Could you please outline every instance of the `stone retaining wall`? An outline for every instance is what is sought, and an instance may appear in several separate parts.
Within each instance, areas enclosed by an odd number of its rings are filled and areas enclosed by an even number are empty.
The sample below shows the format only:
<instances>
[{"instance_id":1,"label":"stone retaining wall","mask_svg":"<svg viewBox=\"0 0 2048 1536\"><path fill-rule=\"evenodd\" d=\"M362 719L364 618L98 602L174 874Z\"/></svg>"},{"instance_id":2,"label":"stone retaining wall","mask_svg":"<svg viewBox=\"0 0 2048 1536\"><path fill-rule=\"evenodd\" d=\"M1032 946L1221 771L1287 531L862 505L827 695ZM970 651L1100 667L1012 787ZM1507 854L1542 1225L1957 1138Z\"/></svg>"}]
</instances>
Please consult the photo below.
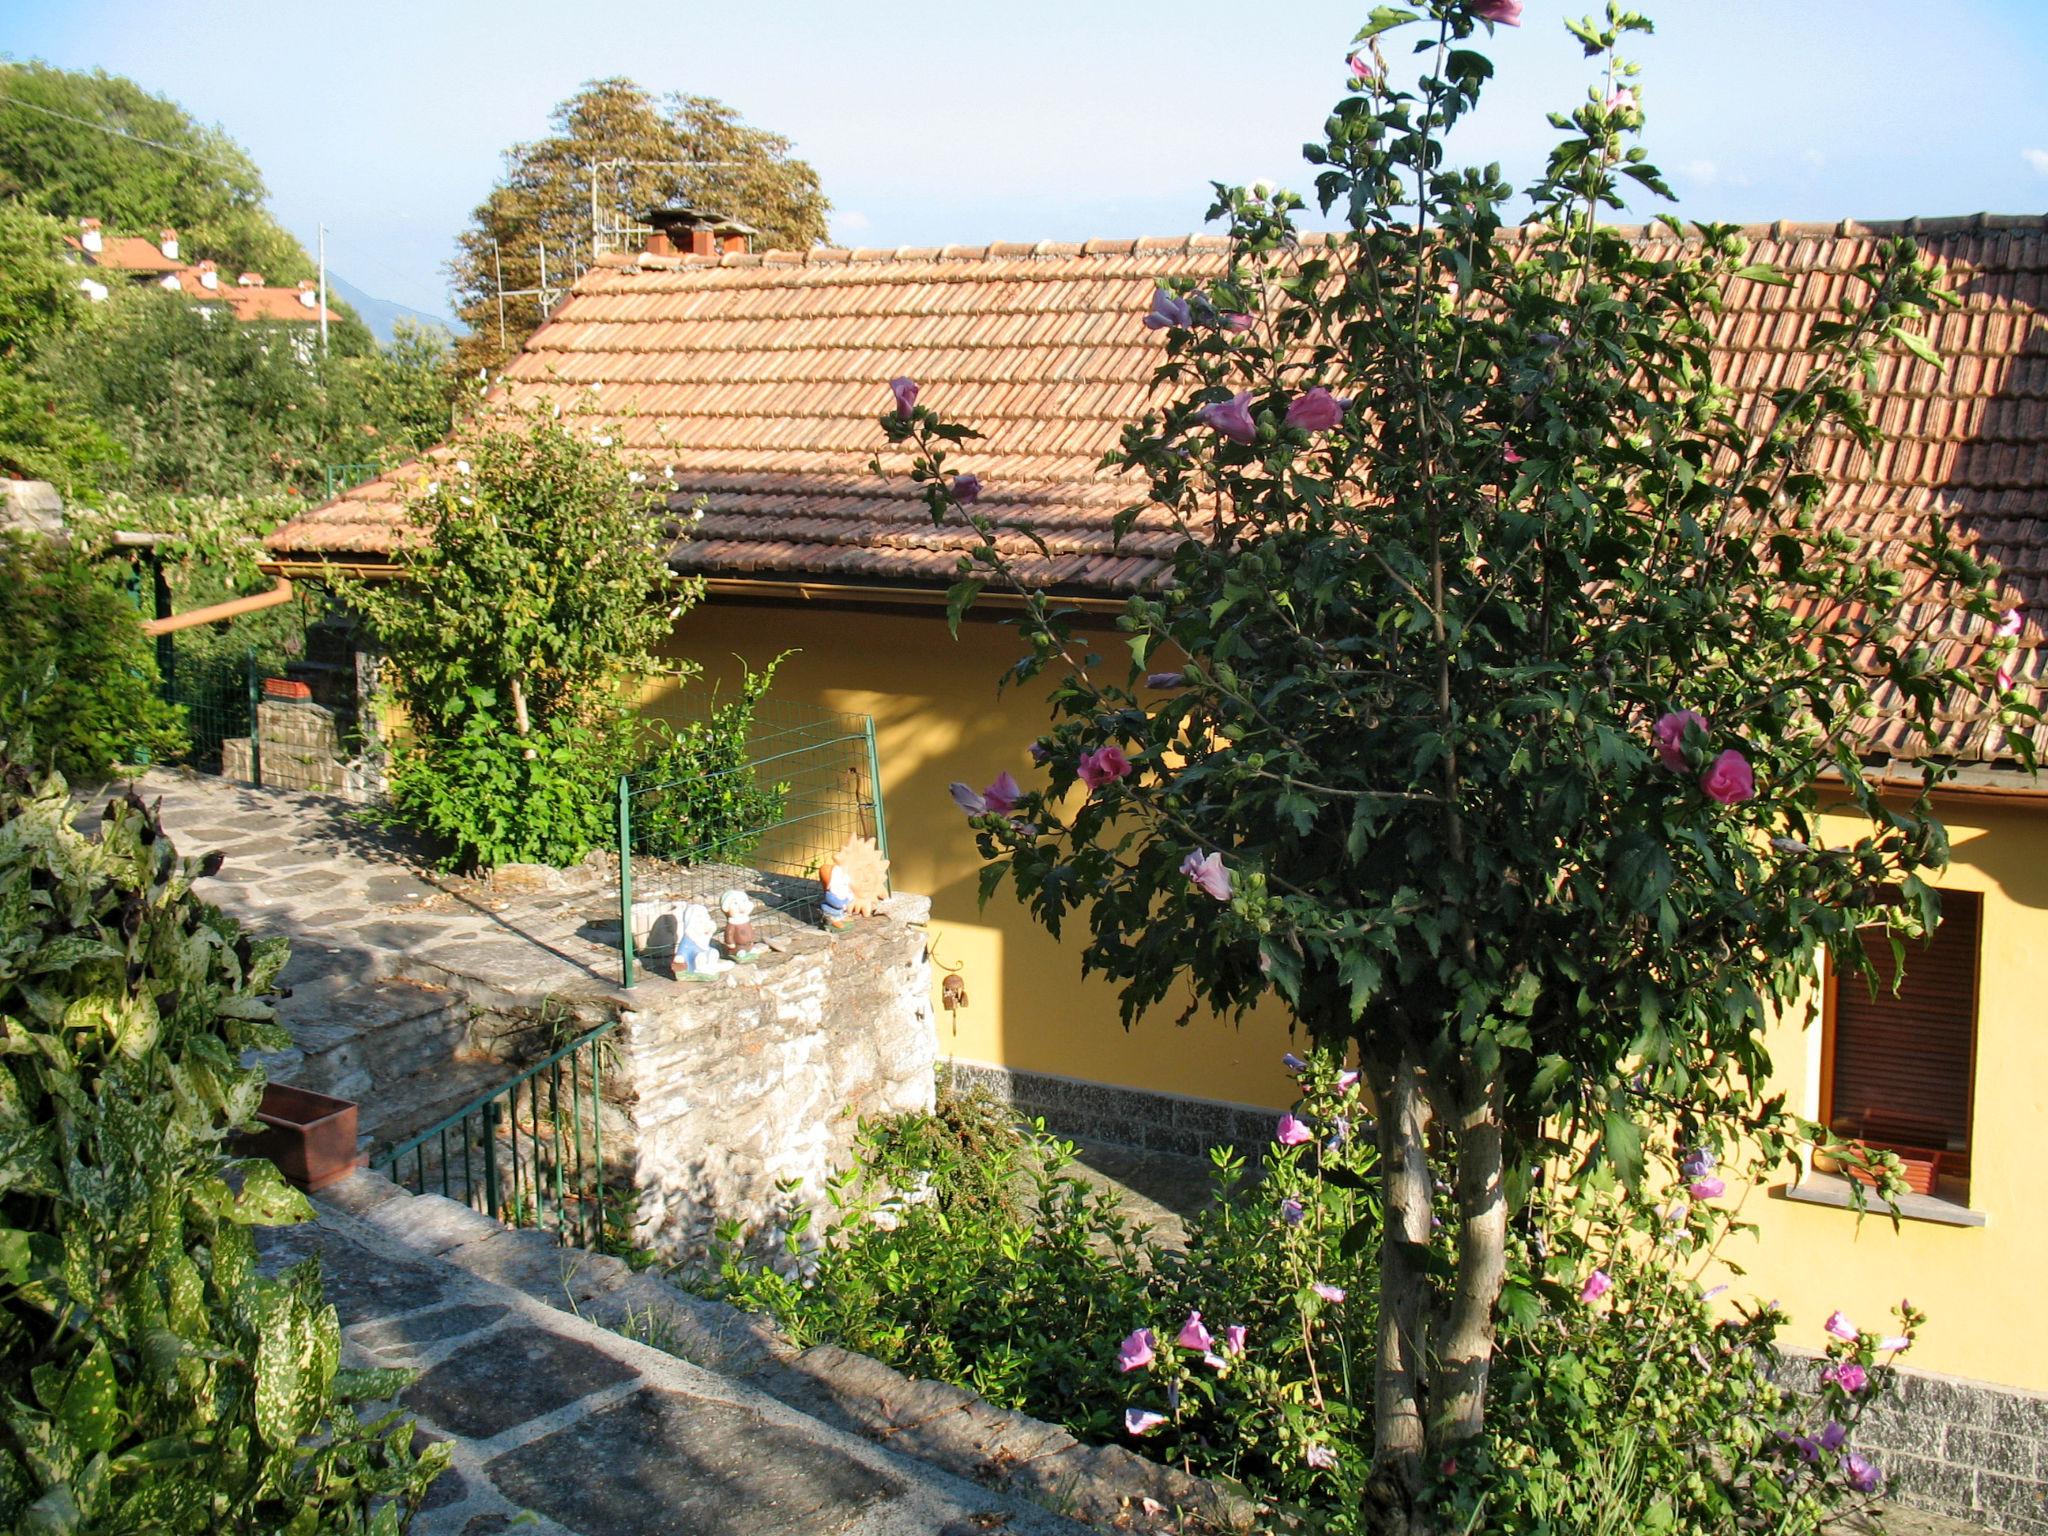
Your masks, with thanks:
<instances>
[{"instance_id":1,"label":"stone retaining wall","mask_svg":"<svg viewBox=\"0 0 2048 1536\"><path fill-rule=\"evenodd\" d=\"M1856 1445L1888 1474L1886 1492L1900 1503L2020 1536L2048 1536L2048 1396L1955 1377L1900 1369L1895 1394L1866 1415L1857 1429ZM1787 1360L1785 1374L1788 1384L1817 1392L1818 1361L1801 1355Z\"/></svg>"},{"instance_id":2,"label":"stone retaining wall","mask_svg":"<svg viewBox=\"0 0 2048 1536\"><path fill-rule=\"evenodd\" d=\"M633 1181L640 1198L636 1239L672 1257L697 1257L707 1249L715 1221L733 1217L750 1229L772 1229L799 1205L823 1212L826 1179L849 1161L859 1118L931 1109L934 1095L934 1033L929 1013L928 898L901 894L839 934L805 931L776 938L776 953L701 982L652 979L629 993L605 1086L627 1123Z\"/></svg>"},{"instance_id":3,"label":"stone retaining wall","mask_svg":"<svg viewBox=\"0 0 2048 1536\"><path fill-rule=\"evenodd\" d=\"M1044 1120L1049 1130L1061 1135L1094 1139L1183 1156L1205 1158L1211 1146L1230 1145L1254 1159L1272 1136L1278 1112L1251 1106L1165 1094L968 1061L950 1060L945 1064L959 1090L981 1088L1022 1115Z\"/></svg>"}]
</instances>

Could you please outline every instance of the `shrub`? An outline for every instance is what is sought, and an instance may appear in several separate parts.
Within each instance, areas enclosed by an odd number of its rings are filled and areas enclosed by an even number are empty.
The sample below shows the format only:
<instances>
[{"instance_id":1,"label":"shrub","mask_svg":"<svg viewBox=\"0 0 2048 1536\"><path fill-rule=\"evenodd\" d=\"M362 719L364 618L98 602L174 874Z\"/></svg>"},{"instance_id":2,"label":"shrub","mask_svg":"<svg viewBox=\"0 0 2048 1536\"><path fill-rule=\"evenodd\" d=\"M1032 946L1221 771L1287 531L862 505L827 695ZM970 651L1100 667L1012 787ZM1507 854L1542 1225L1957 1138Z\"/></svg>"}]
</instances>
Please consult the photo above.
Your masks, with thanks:
<instances>
[{"instance_id":1,"label":"shrub","mask_svg":"<svg viewBox=\"0 0 2048 1536\"><path fill-rule=\"evenodd\" d=\"M737 1224L722 1226L718 1291L736 1303L771 1312L799 1344L830 1340L906 1370L961 1384L1000 1404L1204 1474L1231 1477L1296 1510L1353 1506L1366 1469L1358 1428L1369 1423L1374 1314L1371 1279L1345 1234L1373 1214L1363 1190L1376 1157L1369 1135L1354 1134L1355 1082L1324 1061L1305 1071L1303 1110L1319 1127L1311 1140L1271 1148L1255 1183L1237 1153L1214 1154L1215 1202L1189 1222L1185 1252L1162 1244L1123 1215L1116 1196L1072 1171L1075 1148L1035 1127L1019 1132L1003 1107L977 1095L942 1095L936 1113L863 1126L852 1168L828 1190L835 1220L819 1241L801 1211L790 1221L779 1266L750 1256ZM1124 1349L1150 1331L1144 1361L1123 1370Z\"/></svg>"},{"instance_id":2,"label":"shrub","mask_svg":"<svg viewBox=\"0 0 2048 1536\"><path fill-rule=\"evenodd\" d=\"M250 1123L262 1090L261 1072L240 1066L240 1052L286 1044L262 998L286 956L282 939L254 943L190 890L203 865L178 856L150 810L131 795L110 805L98 836L79 833L64 782L7 765L0 786L0 1147L0 1520L16 1531L121 1536L136 1532L347 1532L397 1536L449 1454L441 1446L417 1453L396 1414L364 1419L355 1404L391 1395L403 1374L339 1369L339 1326L310 1261L274 1278L257 1274L250 1228L301 1220L311 1212L269 1164L232 1159L227 1138Z\"/></svg>"},{"instance_id":3,"label":"shrub","mask_svg":"<svg viewBox=\"0 0 2048 1536\"><path fill-rule=\"evenodd\" d=\"M0 534L0 678L0 734L15 757L54 769L68 778L97 782L118 765L173 756L184 743L179 713L159 696L155 656L134 604L117 589L115 573L68 545L44 538Z\"/></svg>"},{"instance_id":4,"label":"shrub","mask_svg":"<svg viewBox=\"0 0 2048 1536\"><path fill-rule=\"evenodd\" d=\"M1377 1209L1374 1126L1358 1105L1355 1076L1322 1053L1296 1065L1302 1094L1253 1180L1237 1154L1214 1152L1214 1199L1188 1223L1184 1250L1132 1227L1110 1197L1069 1170L1073 1146L1015 1125L986 1097L942 1095L936 1113L863 1126L854 1165L831 1189L834 1225L816 1242L802 1213L791 1221L779 1267L748 1256L736 1225L721 1228L720 1292L772 1313L799 1344L830 1341L975 1390L994 1401L1202 1474L1232 1478L1318 1532L1376 1530L1373 1472ZM1857 1423L1891 1386L1890 1358L1911 1343L1916 1313L1887 1341L1835 1318L1818 1402L1783 1384L1775 1309L1717 1312L1707 1279L1743 1226L1735 1201L1769 1166L1762 1154L1718 1171L1712 1154L1687 1144L1662 1157L1654 1185L1636 1194L1610 1169L1554 1164L1512 1233L1486 1439L1432 1467L1427 1503L1441 1530L1521 1536L1599 1536L1648 1531L1680 1536L1813 1535L1865 1507L1882 1472L1855 1448ZM1454 1215L1450 1193L1437 1191L1438 1218Z\"/></svg>"},{"instance_id":5,"label":"shrub","mask_svg":"<svg viewBox=\"0 0 2048 1536\"><path fill-rule=\"evenodd\" d=\"M712 707L705 718L677 726L655 721L653 744L644 753L635 774L647 787L634 803L636 841L649 853L681 862L746 863L764 832L782 816L790 786L786 783L761 784L751 759L751 740L756 707L769 688L782 656L758 672L746 669L737 697Z\"/></svg>"},{"instance_id":6,"label":"shrub","mask_svg":"<svg viewBox=\"0 0 2048 1536\"><path fill-rule=\"evenodd\" d=\"M668 569L663 540L675 533L663 508L614 445L614 422L498 407L468 422L439 459L438 479L421 479L405 509L420 535L402 548L403 576L388 583L342 583L343 595L363 613L388 658L390 681L413 732L394 750L392 804L399 820L442 840L456 866L529 858L568 864L610 838L617 777L630 761L633 724L623 696L653 666L649 650L702 589Z\"/></svg>"},{"instance_id":7,"label":"shrub","mask_svg":"<svg viewBox=\"0 0 2048 1536\"><path fill-rule=\"evenodd\" d=\"M404 740L393 756L389 787L392 820L429 836L447 851L443 862L448 868L524 861L566 867L614 837L616 800L613 788L624 762L628 727L617 718L587 725L567 716L553 718L522 738L491 709L491 694L480 689L478 706L457 718L455 733L444 738Z\"/></svg>"}]
</instances>

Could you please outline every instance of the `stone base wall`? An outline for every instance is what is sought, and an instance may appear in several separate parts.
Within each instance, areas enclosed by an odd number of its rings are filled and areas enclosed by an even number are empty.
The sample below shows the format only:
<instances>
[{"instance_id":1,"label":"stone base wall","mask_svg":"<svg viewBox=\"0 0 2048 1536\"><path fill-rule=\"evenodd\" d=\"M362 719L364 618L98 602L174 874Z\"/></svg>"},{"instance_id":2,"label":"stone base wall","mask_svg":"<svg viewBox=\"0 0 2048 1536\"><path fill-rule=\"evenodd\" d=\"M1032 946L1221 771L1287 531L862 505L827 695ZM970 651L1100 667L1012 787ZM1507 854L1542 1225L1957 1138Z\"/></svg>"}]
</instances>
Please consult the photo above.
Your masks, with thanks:
<instances>
[{"instance_id":1,"label":"stone base wall","mask_svg":"<svg viewBox=\"0 0 2048 1536\"><path fill-rule=\"evenodd\" d=\"M1230 1145L1254 1160L1272 1137L1277 1118L1276 1111L1251 1106L1159 1093L962 1060L948 1060L943 1067L961 1091L979 1087L1025 1116L1044 1120L1048 1129L1060 1135L1099 1140L1191 1157L1205 1157L1212 1146Z\"/></svg>"},{"instance_id":2,"label":"stone base wall","mask_svg":"<svg viewBox=\"0 0 2048 1536\"><path fill-rule=\"evenodd\" d=\"M778 939L780 950L703 982L650 977L628 995L605 1088L627 1122L633 1178L640 1200L637 1240L670 1256L691 1260L706 1253L716 1221L730 1217L771 1238L794 1209L811 1208L822 1225L826 1180L849 1161L858 1120L933 1107L935 1053L926 929L928 898L899 895L841 933L803 932Z\"/></svg>"},{"instance_id":3,"label":"stone base wall","mask_svg":"<svg viewBox=\"0 0 2048 1536\"><path fill-rule=\"evenodd\" d=\"M1886 1493L1899 1503L2019 1536L2048 1536L2048 1396L1960 1378L1901 1369L1894 1397L1872 1409L1862 1420L1854 1443L1888 1474ZM1784 1372L1789 1385L1817 1392L1819 1363L1810 1356L1788 1358Z\"/></svg>"},{"instance_id":4,"label":"stone base wall","mask_svg":"<svg viewBox=\"0 0 2048 1536\"><path fill-rule=\"evenodd\" d=\"M257 716L263 783L268 787L334 794L359 803L379 798L385 785L381 765L370 758L350 752L344 739L347 715L313 701L264 699L258 705ZM221 776L232 781L253 782L254 776L250 737L223 740Z\"/></svg>"}]
</instances>

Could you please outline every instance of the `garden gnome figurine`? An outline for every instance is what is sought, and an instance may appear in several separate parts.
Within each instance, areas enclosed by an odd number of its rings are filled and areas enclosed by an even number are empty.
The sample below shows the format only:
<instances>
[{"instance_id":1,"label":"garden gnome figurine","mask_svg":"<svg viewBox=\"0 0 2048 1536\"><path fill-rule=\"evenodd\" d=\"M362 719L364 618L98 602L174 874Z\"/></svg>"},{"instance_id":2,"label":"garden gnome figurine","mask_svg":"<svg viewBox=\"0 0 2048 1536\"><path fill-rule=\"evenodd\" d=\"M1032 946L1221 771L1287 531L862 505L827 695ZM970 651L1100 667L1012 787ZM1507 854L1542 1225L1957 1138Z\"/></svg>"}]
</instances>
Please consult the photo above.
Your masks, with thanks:
<instances>
[{"instance_id":1,"label":"garden gnome figurine","mask_svg":"<svg viewBox=\"0 0 2048 1536\"><path fill-rule=\"evenodd\" d=\"M727 962L719 956L713 944L714 921L708 909L700 904L693 903L684 908L680 925L681 930L675 953L678 970L692 976L712 976L727 968Z\"/></svg>"},{"instance_id":2,"label":"garden gnome figurine","mask_svg":"<svg viewBox=\"0 0 2048 1536\"><path fill-rule=\"evenodd\" d=\"M719 903L727 921L723 936L723 948L728 958L734 961L749 959L760 953L763 948L750 921L755 905L745 891L735 888L724 892Z\"/></svg>"},{"instance_id":3,"label":"garden gnome figurine","mask_svg":"<svg viewBox=\"0 0 2048 1536\"><path fill-rule=\"evenodd\" d=\"M853 888L847 871L835 864L827 866L820 874L825 888L820 904L821 914L828 928L836 930L845 928L852 920Z\"/></svg>"}]
</instances>

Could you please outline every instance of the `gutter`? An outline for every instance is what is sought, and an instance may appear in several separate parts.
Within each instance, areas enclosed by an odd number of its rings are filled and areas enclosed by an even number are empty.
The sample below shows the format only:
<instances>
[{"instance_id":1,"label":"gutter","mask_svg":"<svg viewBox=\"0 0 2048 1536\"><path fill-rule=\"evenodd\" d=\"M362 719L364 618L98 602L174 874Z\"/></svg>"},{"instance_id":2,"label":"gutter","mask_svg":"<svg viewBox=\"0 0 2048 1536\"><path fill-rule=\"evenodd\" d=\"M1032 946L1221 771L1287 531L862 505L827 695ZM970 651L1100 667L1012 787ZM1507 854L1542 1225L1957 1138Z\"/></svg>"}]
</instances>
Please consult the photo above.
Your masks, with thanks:
<instances>
[{"instance_id":1,"label":"gutter","mask_svg":"<svg viewBox=\"0 0 2048 1536\"><path fill-rule=\"evenodd\" d=\"M854 603L944 609L948 600L944 588L823 581L798 577L778 578L729 576L704 576L706 597L738 600ZM334 574L364 579L388 579L399 575L399 568L389 561L355 562L282 558L258 562L265 574L315 580ZM1094 613L1114 614L1124 611L1126 598L1094 594L1047 594L1057 605ZM976 607L1021 608L1025 599L1015 592L985 591L976 599Z\"/></svg>"},{"instance_id":2,"label":"gutter","mask_svg":"<svg viewBox=\"0 0 2048 1536\"><path fill-rule=\"evenodd\" d=\"M295 595L290 580L279 574L273 587L265 592L239 598L178 614L145 621L143 628L146 635L156 637L234 618L243 614L277 606L289 601Z\"/></svg>"}]
</instances>

